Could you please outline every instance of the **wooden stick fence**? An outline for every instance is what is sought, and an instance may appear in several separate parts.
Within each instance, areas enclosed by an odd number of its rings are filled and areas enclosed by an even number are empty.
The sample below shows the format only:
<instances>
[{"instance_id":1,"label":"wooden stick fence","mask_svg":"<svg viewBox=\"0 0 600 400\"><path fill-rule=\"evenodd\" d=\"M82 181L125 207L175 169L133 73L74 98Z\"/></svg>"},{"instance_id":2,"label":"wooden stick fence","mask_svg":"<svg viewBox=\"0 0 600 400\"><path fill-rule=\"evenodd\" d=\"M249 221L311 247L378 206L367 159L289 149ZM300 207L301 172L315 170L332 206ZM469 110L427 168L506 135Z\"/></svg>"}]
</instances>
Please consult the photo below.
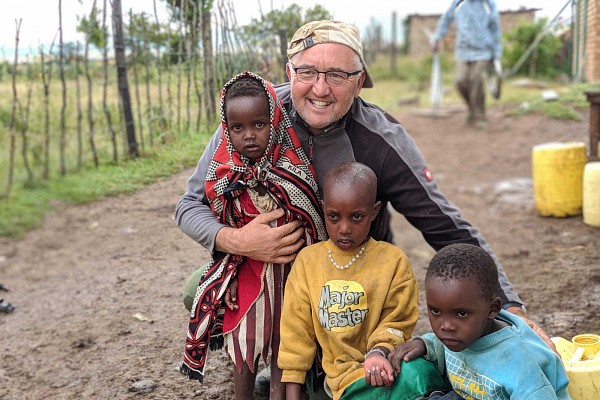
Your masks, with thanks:
<instances>
[{"instance_id":1,"label":"wooden stick fence","mask_svg":"<svg viewBox=\"0 0 600 400\"><path fill-rule=\"evenodd\" d=\"M216 114L219 91L223 83L242 68L260 72L261 56L251 49L239 35L230 3L220 0L212 13L203 12L194 0L179 0L179 6L192 9L192 18L187 21L183 12L167 21L159 21L154 0L154 15L126 13L127 20L122 24L123 14L109 8L121 2L103 0L100 11L97 0L93 0L90 12L81 18L80 30L84 36L83 43L64 43L62 24L63 1L57 0L60 24L49 47L40 46L38 55L29 54L24 62L20 62L19 34L25 27L21 20L16 21L15 51L12 65L5 61L0 67L0 94L11 86L11 92L0 97L0 119L5 118L0 130L0 197L10 195L16 184L26 186L89 168L95 168L147 153L155 146L174 139L181 134L197 133L202 128L211 132L216 126ZM130 122L125 122L121 89L115 55L109 44L109 23L114 29L119 23L123 25L123 51L132 92ZM212 31L217 32L217 55L212 50ZM59 83L52 80L58 68ZM169 41L178 38L175 46Z\"/></svg>"}]
</instances>

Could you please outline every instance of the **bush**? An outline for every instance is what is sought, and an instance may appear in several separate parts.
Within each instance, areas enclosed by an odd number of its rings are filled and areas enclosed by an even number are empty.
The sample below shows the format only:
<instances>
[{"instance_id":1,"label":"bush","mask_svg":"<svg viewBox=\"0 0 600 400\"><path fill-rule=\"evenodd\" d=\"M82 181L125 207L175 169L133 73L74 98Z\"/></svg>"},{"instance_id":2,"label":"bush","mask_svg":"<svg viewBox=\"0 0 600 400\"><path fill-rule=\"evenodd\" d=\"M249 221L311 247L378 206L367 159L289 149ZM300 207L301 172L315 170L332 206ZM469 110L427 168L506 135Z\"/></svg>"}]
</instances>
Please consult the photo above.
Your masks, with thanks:
<instances>
[{"instance_id":1,"label":"bush","mask_svg":"<svg viewBox=\"0 0 600 400\"><path fill-rule=\"evenodd\" d=\"M563 58L560 63L556 63L560 58L560 53L563 47L563 44L560 38L551 34L546 34L526 60L516 72L516 74L534 77L554 77L561 73L569 72L568 58ZM547 24L547 19L542 19L535 23L527 22L523 22L511 31L504 34L504 42L503 65L511 66L515 66L519 60L540 33L543 32Z\"/></svg>"}]
</instances>

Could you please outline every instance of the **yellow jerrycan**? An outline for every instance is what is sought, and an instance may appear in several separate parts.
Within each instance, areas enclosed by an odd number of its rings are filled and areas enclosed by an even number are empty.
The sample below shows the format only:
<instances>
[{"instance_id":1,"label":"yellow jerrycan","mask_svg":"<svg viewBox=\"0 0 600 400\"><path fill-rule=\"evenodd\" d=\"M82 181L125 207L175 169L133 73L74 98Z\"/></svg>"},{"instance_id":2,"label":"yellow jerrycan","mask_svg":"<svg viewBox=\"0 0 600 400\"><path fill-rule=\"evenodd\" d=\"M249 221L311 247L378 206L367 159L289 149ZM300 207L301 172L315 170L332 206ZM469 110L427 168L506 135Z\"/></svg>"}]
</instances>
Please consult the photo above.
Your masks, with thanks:
<instances>
[{"instance_id":1,"label":"yellow jerrycan","mask_svg":"<svg viewBox=\"0 0 600 400\"><path fill-rule=\"evenodd\" d=\"M588 225L596 227L600 227L600 161L596 161L594 162L590 162L585 165L583 183L583 222Z\"/></svg>"},{"instance_id":2,"label":"yellow jerrycan","mask_svg":"<svg viewBox=\"0 0 600 400\"><path fill-rule=\"evenodd\" d=\"M582 214L583 192L583 173L587 159L585 142L551 142L534 146L532 150L532 175L533 179L535 207L540 216L566 217Z\"/></svg>"},{"instance_id":3,"label":"yellow jerrycan","mask_svg":"<svg viewBox=\"0 0 600 400\"><path fill-rule=\"evenodd\" d=\"M557 350L560 355L567 374L569 378L569 383L568 390L573 400L600 400L600 336L593 334L581 334L573 337L571 341L565 339L561 337L550 338L556 346Z\"/></svg>"}]
</instances>

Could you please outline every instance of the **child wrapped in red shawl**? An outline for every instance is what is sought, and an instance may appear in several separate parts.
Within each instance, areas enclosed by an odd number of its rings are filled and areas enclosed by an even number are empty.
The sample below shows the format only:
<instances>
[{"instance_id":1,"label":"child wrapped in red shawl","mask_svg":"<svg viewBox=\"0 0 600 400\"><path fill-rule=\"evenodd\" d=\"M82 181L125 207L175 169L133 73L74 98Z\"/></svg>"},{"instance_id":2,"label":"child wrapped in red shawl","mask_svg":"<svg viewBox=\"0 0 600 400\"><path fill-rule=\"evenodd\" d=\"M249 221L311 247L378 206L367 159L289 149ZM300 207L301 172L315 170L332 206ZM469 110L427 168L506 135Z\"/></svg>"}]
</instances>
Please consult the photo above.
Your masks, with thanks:
<instances>
[{"instance_id":1,"label":"child wrapped in red shawl","mask_svg":"<svg viewBox=\"0 0 600 400\"><path fill-rule=\"evenodd\" d=\"M326 238L314 171L292 127L285 110L271 85L255 74L243 72L225 84L221 96L221 141L212 159L207 175L205 187L206 199L220 222L233 227L243 227L258 215L279 208L284 209L286 215L277 221L278 225L297 219L303 222L306 246ZM181 371L192 379L203 380L207 350L219 348L224 344L235 365L234 378L236 397L252 393L258 360L261 355L267 364L269 351L276 360L279 341L279 322L286 278L291 265L267 263L236 255L217 253L201 277L192 308L183 363ZM237 286L236 308L225 307L225 295L230 283L233 289ZM274 362L275 378L281 377ZM271 379L271 385L282 384Z\"/></svg>"}]
</instances>

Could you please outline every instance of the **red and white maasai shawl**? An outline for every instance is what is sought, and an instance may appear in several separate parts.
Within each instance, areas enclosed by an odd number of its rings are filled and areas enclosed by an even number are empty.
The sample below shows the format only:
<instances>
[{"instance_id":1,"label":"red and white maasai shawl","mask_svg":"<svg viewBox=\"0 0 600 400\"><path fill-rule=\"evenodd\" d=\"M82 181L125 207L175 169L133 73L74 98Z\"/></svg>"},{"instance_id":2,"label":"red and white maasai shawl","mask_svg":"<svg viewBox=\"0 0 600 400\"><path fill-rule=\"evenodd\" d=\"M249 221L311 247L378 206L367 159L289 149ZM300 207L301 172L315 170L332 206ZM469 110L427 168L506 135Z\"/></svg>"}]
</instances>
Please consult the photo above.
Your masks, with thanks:
<instances>
[{"instance_id":1,"label":"red and white maasai shawl","mask_svg":"<svg viewBox=\"0 0 600 400\"><path fill-rule=\"evenodd\" d=\"M222 90L220 107L222 135L220 143L215 152L208 170L205 185L205 193L211 207L220 222L238 228L244 225L243 219L233 202L248 187L254 187L259 183L265 187L279 208L284 209L285 215L282 222L286 223L296 219L302 221L305 233L305 243L308 245L327 238L322 218L315 173L294 131L284 108L271 85L260 77L250 72L243 72L228 82ZM200 280L192 308L181 372L202 382L208 349L220 348L223 344L222 327L222 318L224 311L224 293L230 281L235 275L244 257L238 255L217 253ZM225 118L225 93L232 83L239 79L256 79L262 84L269 98L271 129L270 141L264 154L253 163L233 148Z\"/></svg>"}]
</instances>

